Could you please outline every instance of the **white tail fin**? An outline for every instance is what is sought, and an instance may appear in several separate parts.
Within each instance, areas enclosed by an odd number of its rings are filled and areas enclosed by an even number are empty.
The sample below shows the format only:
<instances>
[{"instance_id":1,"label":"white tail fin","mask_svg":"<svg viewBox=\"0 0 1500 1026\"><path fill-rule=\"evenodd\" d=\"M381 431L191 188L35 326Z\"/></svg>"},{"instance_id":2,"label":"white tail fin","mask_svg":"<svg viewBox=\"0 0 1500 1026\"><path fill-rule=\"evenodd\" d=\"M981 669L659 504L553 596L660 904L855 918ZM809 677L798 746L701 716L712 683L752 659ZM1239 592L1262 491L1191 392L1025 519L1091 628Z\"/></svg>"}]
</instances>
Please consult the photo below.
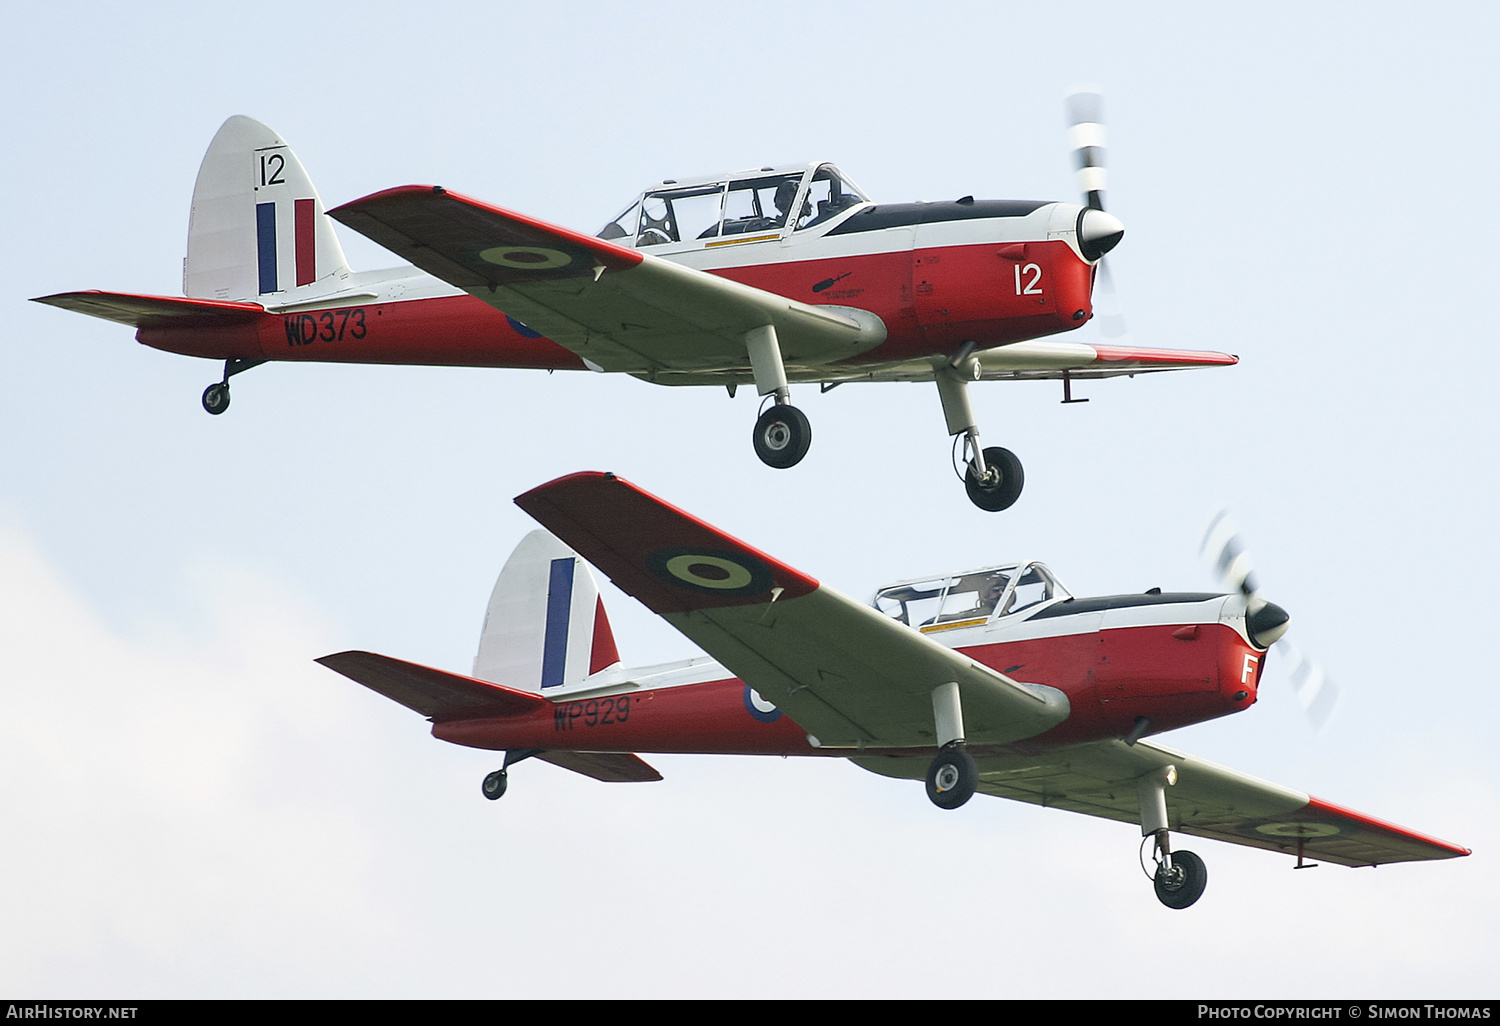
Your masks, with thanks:
<instances>
[{"instance_id":1,"label":"white tail fin","mask_svg":"<svg viewBox=\"0 0 1500 1026\"><path fill-rule=\"evenodd\" d=\"M337 290L351 272L323 206L305 171L289 147L270 128L246 116L230 117L211 141L198 174L193 197L183 288L186 296L195 298L256 301L278 307Z\"/></svg>"},{"instance_id":2,"label":"white tail fin","mask_svg":"<svg viewBox=\"0 0 1500 1026\"><path fill-rule=\"evenodd\" d=\"M621 662L597 585L585 561L546 530L537 530L526 536L508 558L491 595L472 676L510 687L539 692L573 684Z\"/></svg>"}]
</instances>

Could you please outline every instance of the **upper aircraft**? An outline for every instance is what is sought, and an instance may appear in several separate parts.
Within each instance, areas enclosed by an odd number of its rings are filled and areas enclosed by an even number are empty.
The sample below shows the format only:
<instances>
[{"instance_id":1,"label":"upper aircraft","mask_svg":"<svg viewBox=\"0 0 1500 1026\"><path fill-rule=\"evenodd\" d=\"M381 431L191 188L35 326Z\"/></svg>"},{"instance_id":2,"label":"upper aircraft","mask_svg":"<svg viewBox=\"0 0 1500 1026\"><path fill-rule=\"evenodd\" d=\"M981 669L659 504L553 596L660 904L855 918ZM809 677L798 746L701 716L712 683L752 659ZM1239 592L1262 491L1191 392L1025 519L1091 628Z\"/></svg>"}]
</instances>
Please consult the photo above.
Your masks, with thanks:
<instances>
[{"instance_id":1,"label":"upper aircraft","mask_svg":"<svg viewBox=\"0 0 1500 1026\"><path fill-rule=\"evenodd\" d=\"M140 342L162 350L224 361L223 377L204 391L203 406L216 415L229 407L229 376L271 360L532 368L622 373L665 385L753 386L766 401L752 433L756 453L769 467L792 467L806 454L812 437L808 419L789 402L791 383L935 381L949 435L961 441L967 493L979 508L1001 511L1016 502L1025 480L1020 462L1006 448L982 446L966 387L975 380L1060 378L1070 402L1072 380L1235 364L1230 355L1041 340L1089 322L1099 261L1123 238L1123 224L1104 210L1103 132L1096 95L1074 96L1072 137L1085 203L959 199L932 203L875 203L832 163L763 168L688 180L665 180L643 191L596 235L582 234L431 186L407 186L376 193L327 213L300 162L276 132L245 116L226 120L207 151L194 188L182 298L95 291L60 293L36 301L134 326ZM330 220L335 218L416 266L357 274L346 261Z\"/></svg>"}]
</instances>

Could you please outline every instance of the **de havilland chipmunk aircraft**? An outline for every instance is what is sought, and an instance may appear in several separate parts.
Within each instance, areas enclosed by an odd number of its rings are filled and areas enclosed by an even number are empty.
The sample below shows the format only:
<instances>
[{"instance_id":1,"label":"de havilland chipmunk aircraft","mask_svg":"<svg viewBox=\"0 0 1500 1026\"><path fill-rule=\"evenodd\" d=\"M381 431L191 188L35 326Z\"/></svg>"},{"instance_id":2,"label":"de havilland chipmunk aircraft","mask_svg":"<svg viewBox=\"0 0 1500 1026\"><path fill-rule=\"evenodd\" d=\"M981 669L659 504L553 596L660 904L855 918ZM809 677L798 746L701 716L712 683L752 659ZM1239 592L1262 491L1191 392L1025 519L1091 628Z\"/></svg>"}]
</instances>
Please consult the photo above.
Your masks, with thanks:
<instances>
[{"instance_id":1,"label":"de havilland chipmunk aircraft","mask_svg":"<svg viewBox=\"0 0 1500 1026\"><path fill-rule=\"evenodd\" d=\"M182 298L89 291L42 296L36 301L134 326L140 342L158 349L224 361L223 377L202 395L210 414L229 407L229 377L270 360L585 370L622 373L662 385L754 386L766 405L753 430L754 451L770 467L790 467L803 459L812 438L809 421L790 401L791 383L935 381L948 433L961 443L967 492L981 509L1011 506L1024 486L1021 464L1007 449L982 447L966 387L973 380L1059 378L1070 402L1072 380L1235 364L1233 355L1041 340L1084 324L1093 316L1093 287L1100 260L1123 238L1123 224L1104 210L1103 132L1094 95L1076 98L1072 138L1086 203L960 200L926 203L874 203L831 163L770 167L688 180L665 180L643 191L594 237L431 186L393 188L326 212L308 176L286 143L262 123L238 115L225 122L209 147L195 183ZM330 217L369 237L416 267L356 274L347 264Z\"/></svg>"},{"instance_id":2,"label":"de havilland chipmunk aircraft","mask_svg":"<svg viewBox=\"0 0 1500 1026\"><path fill-rule=\"evenodd\" d=\"M506 752L502 766L482 781L486 798L505 793L508 767L531 756L606 782L662 779L637 753L713 753L842 757L882 776L925 781L932 802L954 810L978 792L1135 824L1153 847L1155 893L1169 907L1186 908L1207 884L1203 861L1168 841L1173 831L1344 865L1363 866L1468 855L1466 850L1145 740L1149 735L1244 710L1255 702L1267 652L1287 628L1288 615L1247 584L1232 594L1162 593L1076 598L1039 562L1014 563L889 585L869 605L850 599L611 474L580 472L518 496L517 503L548 529L528 535L510 557L492 593L471 678L364 651L341 652L318 662L430 718L433 736L460 745ZM622 665L599 590L583 558L697 644L710 656L632 670Z\"/></svg>"}]
</instances>

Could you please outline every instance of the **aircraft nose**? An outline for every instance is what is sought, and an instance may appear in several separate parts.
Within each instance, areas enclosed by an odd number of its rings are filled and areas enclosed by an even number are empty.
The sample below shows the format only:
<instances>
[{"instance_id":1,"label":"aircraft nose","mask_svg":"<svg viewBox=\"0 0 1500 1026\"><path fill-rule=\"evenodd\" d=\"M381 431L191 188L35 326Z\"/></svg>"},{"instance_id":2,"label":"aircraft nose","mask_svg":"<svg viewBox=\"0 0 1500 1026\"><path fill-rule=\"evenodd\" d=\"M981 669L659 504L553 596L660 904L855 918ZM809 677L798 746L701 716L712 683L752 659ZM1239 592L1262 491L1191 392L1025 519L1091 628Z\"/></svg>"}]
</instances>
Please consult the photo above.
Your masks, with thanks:
<instances>
[{"instance_id":1,"label":"aircraft nose","mask_svg":"<svg viewBox=\"0 0 1500 1026\"><path fill-rule=\"evenodd\" d=\"M1289 627L1290 615L1281 607L1271 602L1265 602L1257 608L1247 611L1246 628L1251 641L1259 648L1267 649L1283 636Z\"/></svg>"},{"instance_id":2,"label":"aircraft nose","mask_svg":"<svg viewBox=\"0 0 1500 1026\"><path fill-rule=\"evenodd\" d=\"M1091 261L1100 259L1114 248L1122 239L1125 231L1123 223L1113 215L1103 210L1090 207L1082 210L1079 215L1076 232L1080 249L1085 257Z\"/></svg>"}]
</instances>

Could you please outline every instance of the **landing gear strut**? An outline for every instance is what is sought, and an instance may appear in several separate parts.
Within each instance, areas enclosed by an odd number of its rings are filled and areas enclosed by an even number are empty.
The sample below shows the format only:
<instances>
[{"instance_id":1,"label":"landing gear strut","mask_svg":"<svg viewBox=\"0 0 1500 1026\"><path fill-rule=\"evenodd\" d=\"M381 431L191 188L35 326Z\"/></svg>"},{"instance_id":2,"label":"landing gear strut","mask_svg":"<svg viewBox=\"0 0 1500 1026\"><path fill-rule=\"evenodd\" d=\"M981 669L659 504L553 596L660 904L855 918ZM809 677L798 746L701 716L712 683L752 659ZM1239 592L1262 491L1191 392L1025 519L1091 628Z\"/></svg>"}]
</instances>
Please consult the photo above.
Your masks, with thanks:
<instances>
[{"instance_id":1,"label":"landing gear strut","mask_svg":"<svg viewBox=\"0 0 1500 1026\"><path fill-rule=\"evenodd\" d=\"M230 405L230 398L229 378L235 374L245 371L266 362L262 359L235 358L226 360L222 381L209 385L202 395L202 405L206 412L213 415L223 414Z\"/></svg>"},{"instance_id":2,"label":"landing gear strut","mask_svg":"<svg viewBox=\"0 0 1500 1026\"><path fill-rule=\"evenodd\" d=\"M1024 485L1024 474L1020 461L1007 449L996 447L982 448L967 390L968 382L977 379L982 369L973 354L973 343L966 343L952 359L938 357L933 359L934 376L950 436L962 436L966 491L971 501L980 509L995 512L1009 508L1018 498Z\"/></svg>"},{"instance_id":3,"label":"landing gear strut","mask_svg":"<svg viewBox=\"0 0 1500 1026\"><path fill-rule=\"evenodd\" d=\"M1192 851L1171 851L1164 790L1176 782L1176 766L1165 766L1136 780L1141 817L1143 845L1148 838L1152 843L1155 868L1153 882L1156 895L1163 904L1172 909L1186 909L1203 895L1207 882L1207 871L1203 860Z\"/></svg>"},{"instance_id":4,"label":"landing gear strut","mask_svg":"<svg viewBox=\"0 0 1500 1026\"><path fill-rule=\"evenodd\" d=\"M486 775L482 783L482 792L486 798L492 801L497 800L505 794L508 784L508 766L540 753L542 749L513 749L507 751L501 768Z\"/></svg>"},{"instance_id":5,"label":"landing gear strut","mask_svg":"<svg viewBox=\"0 0 1500 1026\"><path fill-rule=\"evenodd\" d=\"M790 468L802 460L811 445L811 429L807 417L789 403L789 389L778 339L773 325L764 325L746 333L745 342L758 395L774 397L774 403L759 416L754 429L753 442L756 454L766 465L778 469Z\"/></svg>"},{"instance_id":6,"label":"landing gear strut","mask_svg":"<svg viewBox=\"0 0 1500 1026\"><path fill-rule=\"evenodd\" d=\"M966 803L974 794L978 783L978 770L974 760L965 749L960 692L956 682L949 682L935 688L932 693L936 740L941 750L928 768L926 786L929 799L940 808L948 810L955 809Z\"/></svg>"}]
</instances>

